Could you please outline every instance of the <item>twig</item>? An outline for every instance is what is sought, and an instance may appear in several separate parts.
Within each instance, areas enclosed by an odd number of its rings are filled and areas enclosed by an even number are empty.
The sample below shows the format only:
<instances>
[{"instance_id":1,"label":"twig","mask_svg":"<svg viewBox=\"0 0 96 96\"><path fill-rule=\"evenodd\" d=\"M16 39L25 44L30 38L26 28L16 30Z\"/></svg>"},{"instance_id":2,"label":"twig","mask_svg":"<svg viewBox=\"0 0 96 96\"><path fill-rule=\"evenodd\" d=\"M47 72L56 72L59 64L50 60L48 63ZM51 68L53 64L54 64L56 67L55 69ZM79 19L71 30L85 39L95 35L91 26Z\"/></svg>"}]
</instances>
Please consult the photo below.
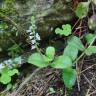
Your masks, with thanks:
<instances>
[{"instance_id":1,"label":"twig","mask_svg":"<svg viewBox=\"0 0 96 96\"><path fill-rule=\"evenodd\" d=\"M65 87L65 92L64 96L67 96L67 91Z\"/></svg>"},{"instance_id":2,"label":"twig","mask_svg":"<svg viewBox=\"0 0 96 96\"><path fill-rule=\"evenodd\" d=\"M93 86L89 86L89 87L85 96L88 96L89 93L92 87ZM93 75L93 79L92 77L91 82L93 81L94 77Z\"/></svg>"},{"instance_id":3,"label":"twig","mask_svg":"<svg viewBox=\"0 0 96 96\"><path fill-rule=\"evenodd\" d=\"M31 79L32 79L35 74L43 68L37 68L33 73L24 80L25 81L21 83L19 87L16 91L17 92L12 92L14 93L9 96L12 96L18 96L18 94L25 84ZM13 95L13 94L14 94L15 95Z\"/></svg>"},{"instance_id":4,"label":"twig","mask_svg":"<svg viewBox=\"0 0 96 96\"><path fill-rule=\"evenodd\" d=\"M88 78L83 74L84 77L89 84L95 89L96 89L92 82L90 82Z\"/></svg>"},{"instance_id":5,"label":"twig","mask_svg":"<svg viewBox=\"0 0 96 96\"><path fill-rule=\"evenodd\" d=\"M96 64L94 64L90 66L80 72L79 74L81 74L86 71L90 69L95 66L96 66Z\"/></svg>"},{"instance_id":6,"label":"twig","mask_svg":"<svg viewBox=\"0 0 96 96\"><path fill-rule=\"evenodd\" d=\"M72 28L72 30L73 30L80 20L81 19L78 19Z\"/></svg>"},{"instance_id":7,"label":"twig","mask_svg":"<svg viewBox=\"0 0 96 96\"><path fill-rule=\"evenodd\" d=\"M78 64L76 62L76 66L77 74L78 74L77 77L78 89L79 92L80 90L80 78L79 73L78 75L79 71Z\"/></svg>"},{"instance_id":8,"label":"twig","mask_svg":"<svg viewBox=\"0 0 96 96\"><path fill-rule=\"evenodd\" d=\"M86 96L90 96L96 93L96 90L94 91L88 95Z\"/></svg>"}]
</instances>

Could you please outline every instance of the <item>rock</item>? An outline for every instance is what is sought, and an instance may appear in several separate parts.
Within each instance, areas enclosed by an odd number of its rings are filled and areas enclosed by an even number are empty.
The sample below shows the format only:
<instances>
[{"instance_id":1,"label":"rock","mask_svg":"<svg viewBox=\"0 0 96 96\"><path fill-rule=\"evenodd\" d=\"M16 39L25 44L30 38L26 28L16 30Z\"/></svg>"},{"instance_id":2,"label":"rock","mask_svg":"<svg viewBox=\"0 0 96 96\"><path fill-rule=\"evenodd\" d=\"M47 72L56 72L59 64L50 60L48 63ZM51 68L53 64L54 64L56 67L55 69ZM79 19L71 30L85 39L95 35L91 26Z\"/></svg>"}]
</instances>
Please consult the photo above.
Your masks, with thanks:
<instances>
[{"instance_id":1,"label":"rock","mask_svg":"<svg viewBox=\"0 0 96 96\"><path fill-rule=\"evenodd\" d=\"M41 38L41 40L45 40L43 39L45 38L52 35L53 32L54 34L54 29L59 25L70 22L74 19L74 15L75 15L73 11L71 10L72 6L72 1L70 0L14 0L16 1L12 3L13 5L13 10L15 7L15 11L18 13L12 12L15 14L10 14L8 15L11 20L10 21L7 17L8 20L4 20L4 22L8 22L8 23L10 26L11 27L2 34L0 32L0 49L2 52L2 48L4 52L6 50L14 44L12 40L13 39L17 44L22 43L24 45L29 44L26 41L26 40L28 36L25 39L24 35L26 32L24 31L28 30L29 26L31 26L31 17L32 15L36 17L36 24L37 28L36 32L38 32L40 34ZM13 31L12 30L13 27L15 27L18 29L16 29L19 34L20 35L16 36L16 30L15 32ZM0 1L0 4L6 6L4 7L8 7L5 3ZM16 23L20 28L21 26L21 29L19 31L18 28L16 27ZM4 19L3 17L2 21ZM13 25L11 24L12 22L13 24ZM4 4L1 4L2 3Z\"/></svg>"},{"instance_id":2,"label":"rock","mask_svg":"<svg viewBox=\"0 0 96 96\"><path fill-rule=\"evenodd\" d=\"M37 28L37 33L38 31L41 37L42 38L46 38L46 36L51 36L49 35L53 33L52 32L56 26L57 26L66 22L70 22L72 19L73 21L73 19L75 15L73 11L71 9L72 5L72 1L70 0L58 0L60 1L56 0L36 0L38 1L34 0L24 0L24 2L20 2L20 0L16 0L16 2L14 6L18 12L20 19L21 17L20 21L22 26L23 24L23 28L24 28L28 29L28 25L29 26L31 21L30 20L30 19L33 14L36 18L37 24L36 22Z\"/></svg>"}]
</instances>

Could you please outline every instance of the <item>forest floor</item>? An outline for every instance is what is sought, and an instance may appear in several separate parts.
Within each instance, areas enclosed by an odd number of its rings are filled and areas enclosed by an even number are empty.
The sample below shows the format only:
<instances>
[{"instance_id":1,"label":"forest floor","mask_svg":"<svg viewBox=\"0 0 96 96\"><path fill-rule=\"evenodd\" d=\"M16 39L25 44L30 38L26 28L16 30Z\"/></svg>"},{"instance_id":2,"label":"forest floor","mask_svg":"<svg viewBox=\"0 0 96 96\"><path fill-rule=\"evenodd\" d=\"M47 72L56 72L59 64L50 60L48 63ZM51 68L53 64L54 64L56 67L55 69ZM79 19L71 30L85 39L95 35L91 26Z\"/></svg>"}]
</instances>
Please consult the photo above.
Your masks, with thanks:
<instances>
[{"instance_id":1,"label":"forest floor","mask_svg":"<svg viewBox=\"0 0 96 96\"><path fill-rule=\"evenodd\" d=\"M78 66L79 66L78 68L80 69L78 69L80 73L77 74L79 74L77 80L75 84L71 90L66 89L62 80L61 79L61 70L57 70L50 68L39 69L33 66L27 66L26 63L23 67L24 67L22 71L23 74L22 75L18 80L19 82L18 84L22 82L24 83L23 85L22 87L22 83L19 87L21 86L21 87L18 91L18 95L16 96L96 96L96 55L94 55L90 57L84 57L80 60ZM27 69L26 66L28 67ZM27 82L25 83L23 82Z\"/></svg>"}]
</instances>

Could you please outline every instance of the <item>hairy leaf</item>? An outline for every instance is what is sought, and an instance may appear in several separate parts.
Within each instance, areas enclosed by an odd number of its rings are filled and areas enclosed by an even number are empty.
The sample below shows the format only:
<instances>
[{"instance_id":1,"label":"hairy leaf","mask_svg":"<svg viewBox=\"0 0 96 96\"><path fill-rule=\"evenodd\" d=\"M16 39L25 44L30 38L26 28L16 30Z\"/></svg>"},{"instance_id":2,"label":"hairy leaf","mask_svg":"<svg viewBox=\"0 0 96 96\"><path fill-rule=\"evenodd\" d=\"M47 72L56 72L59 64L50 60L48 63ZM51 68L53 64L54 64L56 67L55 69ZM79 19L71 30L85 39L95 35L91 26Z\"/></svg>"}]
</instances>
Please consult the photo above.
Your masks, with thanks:
<instances>
[{"instance_id":1,"label":"hairy leaf","mask_svg":"<svg viewBox=\"0 0 96 96\"><path fill-rule=\"evenodd\" d=\"M64 69L63 72L62 76L64 83L67 88L72 88L72 87L75 83L77 75L76 70L71 68L66 68L68 69Z\"/></svg>"},{"instance_id":2,"label":"hairy leaf","mask_svg":"<svg viewBox=\"0 0 96 96\"><path fill-rule=\"evenodd\" d=\"M63 54L70 57L73 61L77 58L78 53L78 49L76 47L68 45L64 50Z\"/></svg>"},{"instance_id":3,"label":"hairy leaf","mask_svg":"<svg viewBox=\"0 0 96 96\"><path fill-rule=\"evenodd\" d=\"M43 67L47 67L48 65L48 63L44 61L44 55L42 55L38 53L35 53L31 55L28 59L28 63L29 63L41 68Z\"/></svg>"},{"instance_id":4,"label":"hairy leaf","mask_svg":"<svg viewBox=\"0 0 96 96\"><path fill-rule=\"evenodd\" d=\"M48 47L47 47L46 51L46 55L50 60L51 62L54 58L55 52L55 48L50 46Z\"/></svg>"},{"instance_id":5,"label":"hairy leaf","mask_svg":"<svg viewBox=\"0 0 96 96\"><path fill-rule=\"evenodd\" d=\"M51 67L56 68L57 68L60 69L58 68L62 69L67 68L72 66L72 61L70 57L68 56L63 55L58 57L57 57L51 65Z\"/></svg>"},{"instance_id":6,"label":"hairy leaf","mask_svg":"<svg viewBox=\"0 0 96 96\"><path fill-rule=\"evenodd\" d=\"M74 36L73 35L70 39L69 37L68 44L68 45L73 46L79 50L83 51L85 48L81 41L78 37Z\"/></svg>"}]
</instances>

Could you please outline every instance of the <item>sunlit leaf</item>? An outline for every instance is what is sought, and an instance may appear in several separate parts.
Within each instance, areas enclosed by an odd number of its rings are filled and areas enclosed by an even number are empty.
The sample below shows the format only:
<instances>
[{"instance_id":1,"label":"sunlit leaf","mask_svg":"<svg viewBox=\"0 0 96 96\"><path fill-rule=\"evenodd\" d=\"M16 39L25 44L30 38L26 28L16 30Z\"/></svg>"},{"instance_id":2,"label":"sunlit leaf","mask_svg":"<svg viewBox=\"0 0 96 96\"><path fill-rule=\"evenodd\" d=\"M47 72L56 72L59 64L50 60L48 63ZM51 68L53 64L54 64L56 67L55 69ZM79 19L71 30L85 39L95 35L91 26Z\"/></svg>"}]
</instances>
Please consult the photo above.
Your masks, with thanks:
<instances>
[{"instance_id":1,"label":"sunlit leaf","mask_svg":"<svg viewBox=\"0 0 96 96\"><path fill-rule=\"evenodd\" d=\"M44 57L42 56L45 56L38 53L35 53L31 55L28 59L28 63L29 63L41 68L43 67L47 67L48 65L48 63L44 61Z\"/></svg>"},{"instance_id":2,"label":"sunlit leaf","mask_svg":"<svg viewBox=\"0 0 96 96\"><path fill-rule=\"evenodd\" d=\"M6 74L2 74L0 78L0 82L4 84L7 84L11 82L11 77Z\"/></svg>"},{"instance_id":3,"label":"sunlit leaf","mask_svg":"<svg viewBox=\"0 0 96 96\"><path fill-rule=\"evenodd\" d=\"M55 33L61 35L65 36L69 36L71 34L72 28L71 30L71 25L69 24L65 24L67 25L62 25L62 29L58 28L55 29Z\"/></svg>"},{"instance_id":4,"label":"sunlit leaf","mask_svg":"<svg viewBox=\"0 0 96 96\"><path fill-rule=\"evenodd\" d=\"M63 35L63 30L59 28L56 28L55 31L56 34Z\"/></svg>"},{"instance_id":5,"label":"sunlit leaf","mask_svg":"<svg viewBox=\"0 0 96 96\"><path fill-rule=\"evenodd\" d=\"M0 78L0 82L4 84L7 84L11 82L11 76L12 76L19 73L17 69L9 69L6 67L1 70L3 71L0 71L1 77Z\"/></svg>"},{"instance_id":6,"label":"sunlit leaf","mask_svg":"<svg viewBox=\"0 0 96 96\"><path fill-rule=\"evenodd\" d=\"M52 61L54 59L55 53L55 48L50 46L48 48L47 46L46 52L47 53L45 53L48 58Z\"/></svg>"},{"instance_id":7,"label":"sunlit leaf","mask_svg":"<svg viewBox=\"0 0 96 96\"><path fill-rule=\"evenodd\" d=\"M19 73L20 72L16 69L12 69L14 70L9 70L8 73L9 76L12 76Z\"/></svg>"}]
</instances>

